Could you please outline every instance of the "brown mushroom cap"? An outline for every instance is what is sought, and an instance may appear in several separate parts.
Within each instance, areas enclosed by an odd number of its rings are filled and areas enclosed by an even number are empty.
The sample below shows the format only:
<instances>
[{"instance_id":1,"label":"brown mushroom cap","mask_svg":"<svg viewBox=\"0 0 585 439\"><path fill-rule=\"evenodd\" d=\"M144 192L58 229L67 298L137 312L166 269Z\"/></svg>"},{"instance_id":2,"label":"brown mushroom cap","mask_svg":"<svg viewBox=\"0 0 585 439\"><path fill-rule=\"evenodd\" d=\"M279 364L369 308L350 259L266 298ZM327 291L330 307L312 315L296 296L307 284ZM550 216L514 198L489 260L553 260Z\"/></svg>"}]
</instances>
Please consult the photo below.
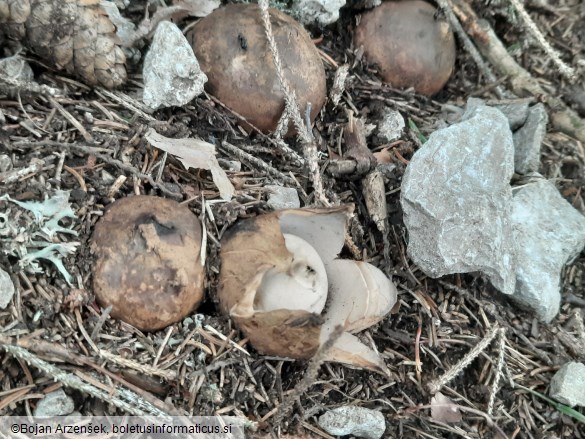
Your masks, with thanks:
<instances>
[{"instance_id":1,"label":"brown mushroom cap","mask_svg":"<svg viewBox=\"0 0 585 439\"><path fill-rule=\"evenodd\" d=\"M213 12L198 22L187 35L202 69L208 78L205 88L228 107L247 119L253 125L267 133L275 129L285 107L284 98L261 20L260 9L256 4L231 4ZM326 100L326 80L324 68L319 55L309 35L302 26L290 17L278 10L270 9L272 27L282 63L284 75L296 97L302 113L311 102L311 121L315 118Z\"/></svg>"},{"instance_id":2,"label":"brown mushroom cap","mask_svg":"<svg viewBox=\"0 0 585 439\"><path fill-rule=\"evenodd\" d=\"M93 284L97 301L102 307L113 306L111 316L124 321L142 330L151 331L163 328L182 319L194 310L203 299L204 268L201 263L201 225L196 216L185 207L172 200L149 196L134 196L119 200L112 205L95 227L91 245L95 257Z\"/></svg>"},{"instance_id":3,"label":"brown mushroom cap","mask_svg":"<svg viewBox=\"0 0 585 439\"><path fill-rule=\"evenodd\" d=\"M419 0L398 2L386 2L363 15L354 35L354 43L356 47L363 46L365 55L369 62L377 64L382 79L397 88L414 87L416 92L429 96L438 92L447 82L453 70L456 56L454 36L448 23L441 19L435 19L436 8L427 3Z\"/></svg>"}]
</instances>

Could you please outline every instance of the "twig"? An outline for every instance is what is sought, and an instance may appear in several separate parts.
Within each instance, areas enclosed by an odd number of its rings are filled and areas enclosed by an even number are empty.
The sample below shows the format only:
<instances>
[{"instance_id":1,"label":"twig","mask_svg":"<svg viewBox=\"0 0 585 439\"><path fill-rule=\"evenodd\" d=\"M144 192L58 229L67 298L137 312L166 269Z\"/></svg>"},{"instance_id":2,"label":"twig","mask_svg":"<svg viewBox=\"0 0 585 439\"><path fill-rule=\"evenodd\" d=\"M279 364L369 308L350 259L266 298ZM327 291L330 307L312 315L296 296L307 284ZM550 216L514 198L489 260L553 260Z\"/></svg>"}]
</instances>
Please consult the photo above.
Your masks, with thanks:
<instances>
[{"instance_id":1,"label":"twig","mask_svg":"<svg viewBox=\"0 0 585 439\"><path fill-rule=\"evenodd\" d=\"M157 416L165 416L168 414L163 412L145 401L141 400L136 394L127 390L122 392L118 391L118 395L113 395L81 380L78 376L63 371L57 367L39 358L27 350L21 347L8 344L0 343L1 348L15 357L23 360L28 364L37 368L50 377L62 383L67 386L88 394L105 402L113 405L135 416L143 416L147 414L151 414ZM126 401L122 400L119 396L132 402L141 401L141 408Z\"/></svg>"},{"instance_id":2,"label":"twig","mask_svg":"<svg viewBox=\"0 0 585 439\"><path fill-rule=\"evenodd\" d=\"M491 342L498 332L498 326L496 323L482 340L475 346L457 363L453 366L441 377L429 383L428 387L431 393L436 393L440 391L442 387L449 383L453 379L461 373L478 355L482 353Z\"/></svg>"},{"instance_id":3,"label":"twig","mask_svg":"<svg viewBox=\"0 0 585 439\"><path fill-rule=\"evenodd\" d=\"M26 141L12 143L14 147L46 147L63 149L64 148L73 149L88 154L92 155L106 163L112 165L137 177L138 178L147 180L152 186L157 188L167 195L175 199L181 195L167 189L162 183L157 183L150 175L142 173L132 166L126 164L118 160L102 154L96 151L96 149L90 146L71 143L65 143L47 140L47 141L32 142Z\"/></svg>"},{"instance_id":4,"label":"twig","mask_svg":"<svg viewBox=\"0 0 585 439\"><path fill-rule=\"evenodd\" d=\"M440 7L443 10L455 32L485 78L487 82L493 84L497 83L497 79L491 69L483 59L479 52L463 29L459 21L455 15L448 0L437 0ZM493 88L499 99L504 98L504 91L498 84Z\"/></svg>"},{"instance_id":5,"label":"twig","mask_svg":"<svg viewBox=\"0 0 585 439\"><path fill-rule=\"evenodd\" d=\"M456 409L474 414L483 417L489 425L496 430L501 439L507 439L508 437L506 434L497 424L491 417L489 414L473 408L452 403L452 404L423 405L418 406L407 409L407 411L421 410L424 409L444 407L450 410Z\"/></svg>"},{"instance_id":6,"label":"twig","mask_svg":"<svg viewBox=\"0 0 585 439\"><path fill-rule=\"evenodd\" d=\"M505 354L505 347L506 341L505 328L499 329L498 357L494 380L491 389L487 412L489 416L493 416L493 410L495 402L495 398L498 391L499 382L502 376L502 372L504 364Z\"/></svg>"},{"instance_id":7,"label":"twig","mask_svg":"<svg viewBox=\"0 0 585 439\"><path fill-rule=\"evenodd\" d=\"M278 79L285 98L285 111L291 118L303 146L303 150L309 169L315 193L315 198L318 203L327 206L331 204L327 199L324 193L323 184L319 166L317 147L310 131L310 126L306 126L304 122L293 91L291 89L284 75L281 61L275 39L272 30L272 26L270 20L268 0L259 0L259 4L261 16L269 46L273 59Z\"/></svg>"},{"instance_id":8,"label":"twig","mask_svg":"<svg viewBox=\"0 0 585 439\"><path fill-rule=\"evenodd\" d=\"M89 143L93 143L93 139L89 132L83 127L84 126L56 100L49 96L48 99L52 106L58 110L79 132L83 137L85 141Z\"/></svg>"},{"instance_id":9,"label":"twig","mask_svg":"<svg viewBox=\"0 0 585 439\"><path fill-rule=\"evenodd\" d=\"M288 415L294 404L300 396L306 393L306 392L315 381L318 375L319 370L321 366L326 359L326 354L332 347L342 334L344 330L342 326L338 325L333 330L326 341L322 344L309 363L303 377L290 393L286 395L279 407L277 413L274 418L274 425L280 425L284 417Z\"/></svg>"},{"instance_id":10,"label":"twig","mask_svg":"<svg viewBox=\"0 0 585 439\"><path fill-rule=\"evenodd\" d=\"M482 54L498 71L501 75L510 76L510 84L514 93L520 96L527 92L536 96L543 96L551 111L550 117L552 126L556 129L575 138L581 142L585 142L585 122L559 98L548 95L537 80L531 76L529 72L520 66L508 52L491 27L486 21L480 20L468 4L462 0L451 0L454 12L460 20L464 28L474 41Z\"/></svg>"},{"instance_id":11,"label":"twig","mask_svg":"<svg viewBox=\"0 0 585 439\"><path fill-rule=\"evenodd\" d=\"M265 172L283 182L289 184L294 184L294 180L279 171L262 160L225 141L221 142L221 147L241 160L249 163L261 170Z\"/></svg>"},{"instance_id":12,"label":"twig","mask_svg":"<svg viewBox=\"0 0 585 439\"><path fill-rule=\"evenodd\" d=\"M281 139L277 138L275 139L265 134L257 127L253 124L249 122L246 118L224 104L214 96L208 93L204 94L214 102L219 105L228 112L232 114L239 119L245 122L255 132L262 138L270 143L282 154L283 158L293 166L300 167L305 166L305 159L289 146Z\"/></svg>"},{"instance_id":13,"label":"twig","mask_svg":"<svg viewBox=\"0 0 585 439\"><path fill-rule=\"evenodd\" d=\"M53 96L64 95L62 90L42 84L32 81L20 81L3 74L0 74L0 94L4 94L11 96L18 94L31 95L40 95L52 97Z\"/></svg>"},{"instance_id":14,"label":"twig","mask_svg":"<svg viewBox=\"0 0 585 439\"><path fill-rule=\"evenodd\" d=\"M571 82L575 81L577 75L574 69L561 60L559 53L553 48L550 45L527 12L522 3L518 0L510 0L510 2L514 7L530 32L537 42L556 65L560 73Z\"/></svg>"},{"instance_id":15,"label":"twig","mask_svg":"<svg viewBox=\"0 0 585 439\"><path fill-rule=\"evenodd\" d=\"M157 121L154 117L147 113L150 109L148 107L135 99L119 91L113 92L103 88L98 88L97 93L107 97L117 102L121 105L129 110L138 114L144 119L148 121Z\"/></svg>"}]
</instances>

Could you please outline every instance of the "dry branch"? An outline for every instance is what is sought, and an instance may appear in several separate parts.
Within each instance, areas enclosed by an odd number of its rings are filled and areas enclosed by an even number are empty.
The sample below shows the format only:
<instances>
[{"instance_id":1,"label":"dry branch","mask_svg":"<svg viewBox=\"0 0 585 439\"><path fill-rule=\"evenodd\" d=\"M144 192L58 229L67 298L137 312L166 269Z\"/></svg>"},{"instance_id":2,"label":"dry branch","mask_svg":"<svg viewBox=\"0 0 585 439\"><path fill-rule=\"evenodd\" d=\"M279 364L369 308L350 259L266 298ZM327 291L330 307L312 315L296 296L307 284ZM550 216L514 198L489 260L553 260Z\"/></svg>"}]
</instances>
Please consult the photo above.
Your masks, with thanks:
<instances>
[{"instance_id":1,"label":"dry branch","mask_svg":"<svg viewBox=\"0 0 585 439\"><path fill-rule=\"evenodd\" d=\"M508 76L510 84L514 93L519 96L531 95L540 97L549 106L551 122L554 128L585 143L585 122L559 98L547 94L536 78L532 77L530 73L520 66L508 52L491 27L485 20L481 20L464 0L452 0L453 10L458 17L466 31L472 38L482 54L498 71L502 75Z\"/></svg>"}]
</instances>

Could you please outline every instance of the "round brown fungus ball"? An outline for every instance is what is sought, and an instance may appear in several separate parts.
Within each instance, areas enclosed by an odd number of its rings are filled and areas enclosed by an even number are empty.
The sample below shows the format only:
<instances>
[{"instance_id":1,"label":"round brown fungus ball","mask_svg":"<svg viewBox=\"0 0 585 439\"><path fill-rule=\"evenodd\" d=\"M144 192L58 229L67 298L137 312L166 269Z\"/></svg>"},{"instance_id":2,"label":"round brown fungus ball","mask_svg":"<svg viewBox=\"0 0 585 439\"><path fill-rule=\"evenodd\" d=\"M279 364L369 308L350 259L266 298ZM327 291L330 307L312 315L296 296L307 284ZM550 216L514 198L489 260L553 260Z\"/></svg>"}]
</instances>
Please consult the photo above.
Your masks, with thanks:
<instances>
[{"instance_id":1,"label":"round brown fungus ball","mask_svg":"<svg viewBox=\"0 0 585 439\"><path fill-rule=\"evenodd\" d=\"M203 299L204 268L201 263L201 226L197 217L185 207L172 200L149 196L133 196L115 202L96 225L92 239L91 247L95 257L93 285L97 301L103 308L112 305L111 316L124 321L142 330L151 331L157 330L179 321L192 312Z\"/></svg>"},{"instance_id":2,"label":"round brown fungus ball","mask_svg":"<svg viewBox=\"0 0 585 439\"><path fill-rule=\"evenodd\" d=\"M413 88L418 93L430 96L441 90L448 80L453 70L456 56L454 37L449 25L444 19L436 18L436 8L426 2L415 0L414 1L386 2L361 16L361 20L354 33L354 43L356 47L363 46L365 56L369 62L377 65L379 73L384 81L398 88Z\"/></svg>"},{"instance_id":3,"label":"round brown fungus ball","mask_svg":"<svg viewBox=\"0 0 585 439\"><path fill-rule=\"evenodd\" d=\"M266 133L274 131L285 107L284 95L278 78L261 19L261 11L256 4L231 4L213 12L199 21L187 35L203 72L209 77L205 88L228 107L243 117L251 124ZM302 112L311 104L311 122L315 119L324 104L326 96L326 76L320 56L309 35L299 23L278 10L269 9L273 32L282 64L283 73L296 98Z\"/></svg>"}]
</instances>

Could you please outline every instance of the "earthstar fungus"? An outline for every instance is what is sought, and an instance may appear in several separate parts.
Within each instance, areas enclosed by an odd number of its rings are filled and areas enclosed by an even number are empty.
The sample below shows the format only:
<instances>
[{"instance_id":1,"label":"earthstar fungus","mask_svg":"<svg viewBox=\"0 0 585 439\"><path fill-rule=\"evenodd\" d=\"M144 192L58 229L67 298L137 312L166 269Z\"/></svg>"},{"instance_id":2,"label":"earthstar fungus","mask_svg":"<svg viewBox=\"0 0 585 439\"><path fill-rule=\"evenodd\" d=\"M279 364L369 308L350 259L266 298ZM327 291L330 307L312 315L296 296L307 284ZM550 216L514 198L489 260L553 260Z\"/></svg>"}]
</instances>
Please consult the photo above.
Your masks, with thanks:
<instances>
[{"instance_id":1,"label":"earthstar fungus","mask_svg":"<svg viewBox=\"0 0 585 439\"><path fill-rule=\"evenodd\" d=\"M221 309L231 317L257 350L264 354L300 359L309 359L329 337L337 325L342 325L345 331L326 355L326 359L387 374L388 370L377 353L365 345L353 334L378 322L388 314L396 301L397 293L395 286L379 269L365 262L336 259L344 244L346 221L353 211L352 206L318 209L285 209L242 221L227 232L222 240L220 282L218 293Z\"/></svg>"}]
</instances>

